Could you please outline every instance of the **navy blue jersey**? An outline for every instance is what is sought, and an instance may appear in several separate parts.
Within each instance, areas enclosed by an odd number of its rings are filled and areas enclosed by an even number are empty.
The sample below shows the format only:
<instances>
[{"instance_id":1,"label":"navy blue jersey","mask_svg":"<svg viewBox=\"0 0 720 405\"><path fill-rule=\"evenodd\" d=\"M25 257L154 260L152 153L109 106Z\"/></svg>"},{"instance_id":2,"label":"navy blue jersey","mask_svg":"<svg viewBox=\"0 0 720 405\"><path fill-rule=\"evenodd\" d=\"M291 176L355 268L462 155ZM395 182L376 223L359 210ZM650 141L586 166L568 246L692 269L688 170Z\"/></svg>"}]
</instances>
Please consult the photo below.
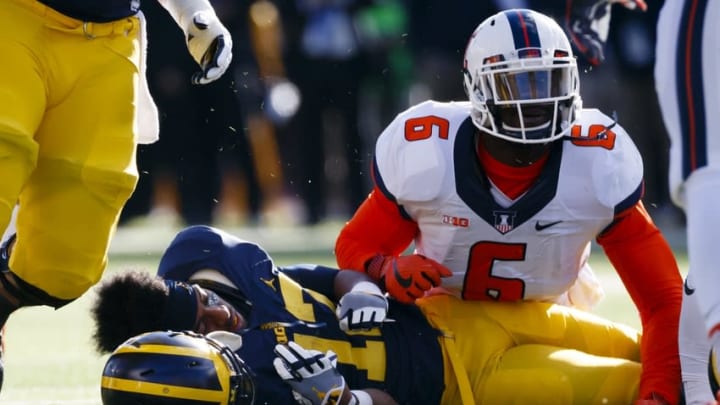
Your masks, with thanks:
<instances>
[{"instance_id":1,"label":"navy blue jersey","mask_svg":"<svg viewBox=\"0 0 720 405\"><path fill-rule=\"evenodd\" d=\"M247 327L243 332L243 346L238 352L255 374L258 403L281 404L292 403L292 392L276 373L272 363L275 356L273 350L276 344L294 341L307 349L323 351L332 350L338 355L338 368L352 389L376 388L388 391L399 403L416 404L439 404L443 389L443 361L437 331L432 328L417 307L391 302L388 317L395 322L388 322L379 330L349 334L340 330L332 297L333 280L339 270L321 266L299 266L277 268L265 251L255 244L242 240L222 231L206 226L194 226L180 232L163 255L158 272L161 277L185 281L195 272L202 269L216 269L232 281L252 304ZM296 280L311 288L303 288Z\"/></svg>"},{"instance_id":2,"label":"navy blue jersey","mask_svg":"<svg viewBox=\"0 0 720 405\"><path fill-rule=\"evenodd\" d=\"M108 22L128 17L137 13L140 7L140 0L37 0L63 14L76 19L89 22Z\"/></svg>"}]
</instances>

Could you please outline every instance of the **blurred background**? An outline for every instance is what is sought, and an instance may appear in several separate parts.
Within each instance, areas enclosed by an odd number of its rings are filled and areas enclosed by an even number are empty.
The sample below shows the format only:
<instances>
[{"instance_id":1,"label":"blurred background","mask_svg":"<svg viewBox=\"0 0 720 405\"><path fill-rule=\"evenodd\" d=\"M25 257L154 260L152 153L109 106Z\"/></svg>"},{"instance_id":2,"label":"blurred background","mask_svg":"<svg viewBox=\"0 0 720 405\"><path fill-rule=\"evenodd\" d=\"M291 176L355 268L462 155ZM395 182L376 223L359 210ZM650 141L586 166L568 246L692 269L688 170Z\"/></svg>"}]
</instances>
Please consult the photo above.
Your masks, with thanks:
<instances>
[{"instance_id":1,"label":"blurred background","mask_svg":"<svg viewBox=\"0 0 720 405\"><path fill-rule=\"evenodd\" d=\"M223 79L206 86L192 86L189 79L196 67L186 50L181 31L156 1L143 2L142 7L149 20L148 72L152 91L161 113L161 138L157 144L140 146L138 161L141 174L138 186L123 212L120 227L149 225L175 227L199 223L233 227L272 227L289 228L346 222L371 189L370 167L375 139L396 114L421 100L465 100L461 71L464 48L471 33L482 20L503 8L530 7L563 20L565 2L529 1L351 0L212 0L217 12L234 36L234 63ZM614 6L606 63L595 69L580 59L583 104L616 116L638 146L645 160L646 206L660 227L683 226L683 216L669 201L667 182L668 142L657 105L653 81L655 23L661 2L653 2L647 13L629 11L620 6Z\"/></svg>"}]
</instances>

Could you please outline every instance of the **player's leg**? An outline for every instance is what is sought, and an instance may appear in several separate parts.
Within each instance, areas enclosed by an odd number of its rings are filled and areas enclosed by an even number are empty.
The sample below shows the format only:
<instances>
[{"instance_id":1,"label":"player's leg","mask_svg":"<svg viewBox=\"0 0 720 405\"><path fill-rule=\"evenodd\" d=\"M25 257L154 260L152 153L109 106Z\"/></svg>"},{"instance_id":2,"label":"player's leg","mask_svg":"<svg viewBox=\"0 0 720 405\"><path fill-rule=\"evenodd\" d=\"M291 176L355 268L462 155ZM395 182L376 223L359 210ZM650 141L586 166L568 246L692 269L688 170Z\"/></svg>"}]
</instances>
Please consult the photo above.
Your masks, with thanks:
<instances>
[{"instance_id":1,"label":"player's leg","mask_svg":"<svg viewBox=\"0 0 720 405\"><path fill-rule=\"evenodd\" d=\"M624 403L618 400L636 397L640 370L639 333L634 329L608 321L588 313L563 306L536 302L503 303L495 302L463 301L450 296L434 296L417 301L430 323L444 334L441 339L445 356L446 391L442 400L452 402L460 399L463 390L472 392L479 403L564 403L594 403L582 400L601 395L615 400L606 403ZM584 394L572 394L585 378L595 387L588 388ZM533 364L518 365L520 356L534 353ZM534 351L517 350L521 355L505 356L517 347L535 347ZM508 373L494 374L494 370L506 365ZM503 394L493 392L500 389L491 384L505 385ZM623 387L612 388L614 382ZM508 395L520 395L518 400ZM633 381L630 387L624 382ZM538 392L534 392L530 387L536 387ZM523 393L517 393L521 386ZM565 374L575 374L572 378Z\"/></svg>"},{"instance_id":2,"label":"player's leg","mask_svg":"<svg viewBox=\"0 0 720 405\"><path fill-rule=\"evenodd\" d=\"M705 4L704 21L702 35L702 76L703 104L696 107L693 112L704 106L706 123L706 147L707 167L701 168L692 173L686 181L686 206L688 249L688 259L695 284L698 305L703 316L712 348L713 356L711 364L711 382L715 390L714 394L718 393L718 376L720 376L720 316L720 297L717 292L717 287L720 283L720 270L718 266L719 257L717 246L711 242L717 238L720 227L720 218L717 214L717 208L720 203L720 129L720 118L716 112L720 109L720 81L717 76L720 65L717 40L720 35L720 27L716 22L720 16L720 3L709 1Z\"/></svg>"},{"instance_id":3,"label":"player's leg","mask_svg":"<svg viewBox=\"0 0 720 405\"><path fill-rule=\"evenodd\" d=\"M720 285L720 270L717 265L720 257L717 253L717 235L720 224L720 218L717 214L717 208L720 203L720 168L704 167L693 172L685 183L689 273L687 277L681 321L681 332L691 335L694 339L687 339L679 341L679 347L682 363L683 380L686 385L693 384L695 372L703 369L707 372L708 349L711 348L715 357L720 351L720 300L715 287ZM717 380L715 376L720 375L720 365L715 361L710 364L711 376L708 382L717 387ZM700 329L693 333L682 323L693 323L693 316L697 319L693 326ZM691 396L686 392L686 397L691 400L700 396ZM702 389L701 393L712 394ZM695 365L695 361L702 363ZM709 396L714 400L714 395Z\"/></svg>"},{"instance_id":4,"label":"player's leg","mask_svg":"<svg viewBox=\"0 0 720 405\"><path fill-rule=\"evenodd\" d=\"M3 16L5 38L31 38L37 42L21 46L5 40L2 46L34 50L31 58L12 58L13 63L0 66L1 77L18 83L20 97L1 98L0 127L0 172L8 174L0 189L3 208L9 212L18 200L17 238L9 257L9 269L0 273L0 324L4 324L10 313L21 306L44 305L59 307L78 297L98 279L105 265L108 239L120 208L132 189L134 182L133 106L132 95L137 72L131 56L137 54L132 37L124 37L126 51L107 48L113 42L100 39L95 41L78 34L76 38L67 32L67 21L51 21L51 13L34 13L35 7L17 6L23 2L9 2L4 6L18 14ZM124 91L103 86L106 80ZM92 43L96 47L79 53L77 47L86 48ZM116 160L106 159L105 154L122 156ZM23 71L5 71L10 65ZM43 116L46 103L53 107ZM29 94L35 98L24 103ZM99 80L84 82L78 78ZM24 138L16 133L31 134ZM21 81L27 75L33 80ZM118 76L116 68L124 73Z\"/></svg>"},{"instance_id":5,"label":"player's leg","mask_svg":"<svg viewBox=\"0 0 720 405\"><path fill-rule=\"evenodd\" d=\"M678 336L678 343L682 376L683 392L687 403L700 404L712 404L715 398L712 392L708 378L708 354L710 350L710 344L707 338L705 324L697 302L696 285L690 273L685 281Z\"/></svg>"},{"instance_id":6,"label":"player's leg","mask_svg":"<svg viewBox=\"0 0 720 405\"><path fill-rule=\"evenodd\" d=\"M685 210L687 221L689 276L694 303L684 304L683 317L696 315L704 319L697 337L704 340L720 322L720 298L715 287L720 284L720 271L716 268L720 257L715 241L720 224L717 208L720 203L720 116L716 113L720 108L720 83L717 78L720 60L717 50L717 39L720 34L720 25L715 22L720 16L720 3L711 1L693 2L691 1L665 2L660 13L657 32L655 76L656 88L664 122L671 140L669 181L671 194L675 203ZM708 353L701 352L706 345L693 344L691 339L680 340L681 359L707 359ZM681 363L685 382L692 383L693 369L687 370L688 361ZM704 401L708 395L690 396L686 390L686 401ZM720 346L720 332L715 344ZM690 299L686 289L684 300ZM681 326L688 323L681 319Z\"/></svg>"},{"instance_id":7,"label":"player's leg","mask_svg":"<svg viewBox=\"0 0 720 405\"><path fill-rule=\"evenodd\" d=\"M46 103L45 98L46 89L40 71L37 54L42 52L43 46L37 42L35 33L42 29L43 19L14 2L6 2L0 9L0 38L4 38L0 45L0 52L7 63L0 63L0 172L2 176L0 183L0 230L5 230L9 223L20 192L35 166L38 152L38 146L33 137L44 113ZM2 335L7 318L18 306L17 299L2 286L0 282L0 349L2 349ZM0 265L0 279L4 280L7 273L7 257ZM2 385L4 366L2 362L2 351L0 351L0 389Z\"/></svg>"},{"instance_id":8,"label":"player's leg","mask_svg":"<svg viewBox=\"0 0 720 405\"><path fill-rule=\"evenodd\" d=\"M530 344L517 346L506 351L498 360L485 379L476 386L475 391L480 392L478 403L498 404L511 403L536 404L631 404L637 397L642 367L640 363L622 359L590 355L576 350L543 345Z\"/></svg>"},{"instance_id":9,"label":"player's leg","mask_svg":"<svg viewBox=\"0 0 720 405\"><path fill-rule=\"evenodd\" d=\"M48 110L36 136L37 142L41 145L36 168L22 192L17 223L18 237L10 259L10 268L20 280L43 291L53 298L66 301L76 299L99 280L107 263L107 250L122 207L131 193L137 180L134 126L135 108L134 95L138 80L138 52L136 35L137 24L130 27L130 32L89 38L82 34L82 22L65 19L57 29L54 24L47 30L53 56L52 76L48 85L52 90L47 104L54 106ZM68 25L81 27L70 35L66 32Z\"/></svg>"},{"instance_id":10,"label":"player's leg","mask_svg":"<svg viewBox=\"0 0 720 405\"><path fill-rule=\"evenodd\" d=\"M577 350L594 355L621 358L633 361L640 361L640 332L628 326L610 321L590 313L559 305L535 302L521 302L519 303L493 303L481 304L483 316L490 318L504 329L515 344L540 344Z\"/></svg>"}]
</instances>

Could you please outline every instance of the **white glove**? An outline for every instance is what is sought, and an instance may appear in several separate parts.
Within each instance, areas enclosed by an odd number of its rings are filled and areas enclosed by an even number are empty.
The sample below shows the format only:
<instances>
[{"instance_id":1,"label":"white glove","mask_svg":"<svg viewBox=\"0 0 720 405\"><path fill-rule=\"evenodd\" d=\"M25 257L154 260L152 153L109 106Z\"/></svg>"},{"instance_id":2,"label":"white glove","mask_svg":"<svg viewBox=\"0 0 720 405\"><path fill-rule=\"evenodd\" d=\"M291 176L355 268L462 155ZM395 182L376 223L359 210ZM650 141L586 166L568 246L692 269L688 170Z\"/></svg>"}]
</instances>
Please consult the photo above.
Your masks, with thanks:
<instances>
[{"instance_id":1,"label":"white glove","mask_svg":"<svg viewBox=\"0 0 720 405\"><path fill-rule=\"evenodd\" d=\"M191 79L193 84L204 84L212 82L222 76L229 66L232 59L232 39L230 33L219 20L208 0L159 0L184 32L189 52L195 61L200 65L201 71L194 74Z\"/></svg>"},{"instance_id":2,"label":"white glove","mask_svg":"<svg viewBox=\"0 0 720 405\"><path fill-rule=\"evenodd\" d=\"M192 77L193 84L204 84L212 82L222 76L229 66L232 59L232 39L228 30L224 27L215 14L201 11L193 15L192 21L185 30L188 49L193 58L201 66L201 71L195 73Z\"/></svg>"},{"instance_id":3,"label":"white glove","mask_svg":"<svg viewBox=\"0 0 720 405\"><path fill-rule=\"evenodd\" d=\"M643 11L647 10L647 6L644 0L567 0L567 13L565 18L566 28L569 37L579 52L586 57L591 64L597 66L605 60L604 49L608 35L611 16L611 7L615 2L631 10L639 9Z\"/></svg>"},{"instance_id":4,"label":"white glove","mask_svg":"<svg viewBox=\"0 0 720 405\"><path fill-rule=\"evenodd\" d=\"M388 307L388 300L376 286L376 291L371 291L355 288L341 297L336 309L336 314L339 320L340 327L343 331L356 330L368 330L374 328L380 327L387 317Z\"/></svg>"},{"instance_id":5,"label":"white glove","mask_svg":"<svg viewBox=\"0 0 720 405\"><path fill-rule=\"evenodd\" d=\"M306 350L291 340L287 345L279 344L275 346L276 357L273 362L276 372L292 389L299 402L305 405L338 405L346 386L344 378L336 369L337 356L332 350L324 354L315 350Z\"/></svg>"}]
</instances>

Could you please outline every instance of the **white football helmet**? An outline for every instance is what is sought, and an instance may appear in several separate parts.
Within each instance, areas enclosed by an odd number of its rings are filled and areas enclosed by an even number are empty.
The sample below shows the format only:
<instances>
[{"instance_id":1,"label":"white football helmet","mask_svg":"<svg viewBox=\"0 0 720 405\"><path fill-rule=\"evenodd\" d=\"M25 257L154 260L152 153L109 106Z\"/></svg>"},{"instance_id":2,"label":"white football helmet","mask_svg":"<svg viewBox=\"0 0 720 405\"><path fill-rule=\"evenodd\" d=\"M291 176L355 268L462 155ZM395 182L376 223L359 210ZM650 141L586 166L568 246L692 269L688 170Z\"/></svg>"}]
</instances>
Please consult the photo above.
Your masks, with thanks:
<instances>
[{"instance_id":1,"label":"white football helmet","mask_svg":"<svg viewBox=\"0 0 720 405\"><path fill-rule=\"evenodd\" d=\"M526 144L545 143L561 138L569 132L581 108L577 65L569 41L561 27L551 18L535 11L524 9L513 9L500 12L486 19L476 28L467 46L464 61L464 87L472 106L472 120L479 129L489 134L509 141Z\"/></svg>"}]
</instances>

